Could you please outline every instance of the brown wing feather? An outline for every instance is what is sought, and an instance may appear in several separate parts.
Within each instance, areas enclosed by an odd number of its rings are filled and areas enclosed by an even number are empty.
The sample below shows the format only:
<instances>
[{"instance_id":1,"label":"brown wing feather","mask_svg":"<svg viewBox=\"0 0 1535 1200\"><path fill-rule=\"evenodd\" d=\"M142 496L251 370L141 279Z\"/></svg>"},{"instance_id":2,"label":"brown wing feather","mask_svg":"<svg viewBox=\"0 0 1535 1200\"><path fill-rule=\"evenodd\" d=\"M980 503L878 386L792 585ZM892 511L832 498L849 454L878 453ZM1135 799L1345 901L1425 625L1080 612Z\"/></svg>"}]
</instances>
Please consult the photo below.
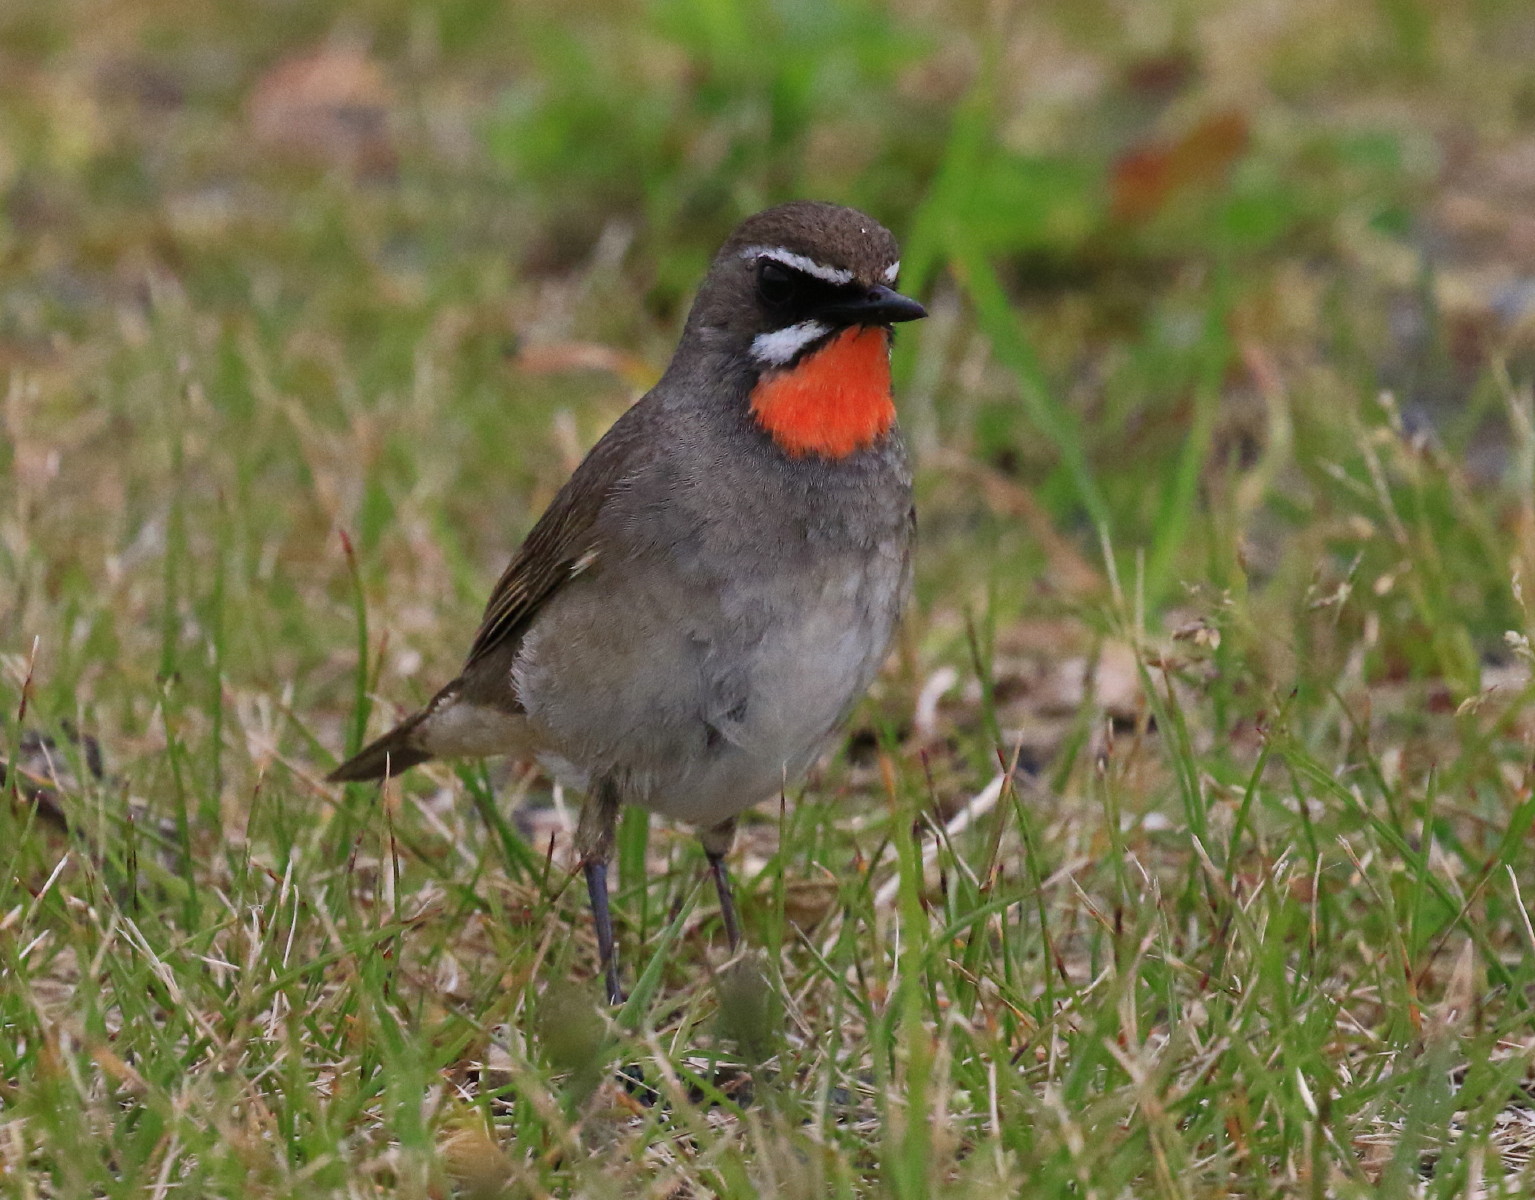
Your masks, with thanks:
<instances>
[{"instance_id":1,"label":"brown wing feather","mask_svg":"<svg viewBox=\"0 0 1535 1200\"><path fill-rule=\"evenodd\" d=\"M517 699L507 692L504 671L477 672L472 669L490 655L518 640L543 603L591 561L587 556L596 551L597 522L605 502L629 474L640 431L646 421L644 400L619 419L567 481L512 559L493 590L461 675L440 691L432 702L342 764L326 778L335 782L381 779L433 758L433 753L417 742L418 728L443 706L479 688L490 707L517 707Z\"/></svg>"},{"instance_id":2,"label":"brown wing feather","mask_svg":"<svg viewBox=\"0 0 1535 1200\"><path fill-rule=\"evenodd\" d=\"M596 445L558 493L512 559L492 591L463 668L465 672L496 649L518 638L544 602L579 571L586 556L596 551L593 528L606 500L625 477L643 418L643 401L628 410Z\"/></svg>"}]
</instances>

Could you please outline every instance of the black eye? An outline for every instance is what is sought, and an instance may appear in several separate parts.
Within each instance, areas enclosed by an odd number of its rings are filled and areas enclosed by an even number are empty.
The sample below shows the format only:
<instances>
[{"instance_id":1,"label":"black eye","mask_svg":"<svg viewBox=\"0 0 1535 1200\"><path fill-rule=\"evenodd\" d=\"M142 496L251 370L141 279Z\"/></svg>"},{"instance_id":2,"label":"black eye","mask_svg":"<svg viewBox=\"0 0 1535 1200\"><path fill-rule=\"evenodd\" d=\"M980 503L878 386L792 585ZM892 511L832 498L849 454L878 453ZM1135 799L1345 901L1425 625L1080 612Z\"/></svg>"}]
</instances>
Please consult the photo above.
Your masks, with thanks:
<instances>
[{"instance_id":1,"label":"black eye","mask_svg":"<svg viewBox=\"0 0 1535 1200\"><path fill-rule=\"evenodd\" d=\"M771 259L763 258L758 261L758 290L760 298L767 304L774 307L787 306L794 298L799 290L801 274Z\"/></svg>"}]
</instances>

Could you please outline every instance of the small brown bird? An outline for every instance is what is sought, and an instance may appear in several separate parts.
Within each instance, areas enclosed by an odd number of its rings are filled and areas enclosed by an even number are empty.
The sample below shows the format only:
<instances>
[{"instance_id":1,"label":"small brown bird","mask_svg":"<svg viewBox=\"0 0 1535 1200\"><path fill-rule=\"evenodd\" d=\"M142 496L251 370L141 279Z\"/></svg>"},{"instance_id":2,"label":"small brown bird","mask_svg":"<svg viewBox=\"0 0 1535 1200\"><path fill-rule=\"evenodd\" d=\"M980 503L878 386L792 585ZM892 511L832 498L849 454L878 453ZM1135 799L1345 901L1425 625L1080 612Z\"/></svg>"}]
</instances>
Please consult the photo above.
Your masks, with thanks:
<instances>
[{"instance_id":1,"label":"small brown bird","mask_svg":"<svg viewBox=\"0 0 1535 1200\"><path fill-rule=\"evenodd\" d=\"M605 877L621 804L634 804L699 827L732 949L740 939L725 860L740 812L776 794L807 768L882 665L909 586L914 515L909 471L890 392L891 325L925 316L923 306L893 290L899 269L897 245L889 231L861 212L823 202L793 202L761 212L740 225L713 260L664 377L598 441L539 520L494 589L461 673L425 707L333 771L331 781L380 780L435 757L531 756L585 797L575 840L588 887L609 1000L622 1000Z\"/></svg>"}]
</instances>

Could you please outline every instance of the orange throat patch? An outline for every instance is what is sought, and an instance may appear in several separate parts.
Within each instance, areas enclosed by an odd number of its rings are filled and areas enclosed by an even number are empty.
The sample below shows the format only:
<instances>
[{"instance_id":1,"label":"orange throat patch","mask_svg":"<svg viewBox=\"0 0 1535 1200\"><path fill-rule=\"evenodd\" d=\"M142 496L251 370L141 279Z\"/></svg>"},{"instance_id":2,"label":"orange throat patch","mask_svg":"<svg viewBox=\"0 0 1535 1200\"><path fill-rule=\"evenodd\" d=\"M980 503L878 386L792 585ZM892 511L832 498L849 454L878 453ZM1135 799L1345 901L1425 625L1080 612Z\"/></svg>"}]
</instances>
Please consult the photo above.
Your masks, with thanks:
<instances>
[{"instance_id":1,"label":"orange throat patch","mask_svg":"<svg viewBox=\"0 0 1535 1200\"><path fill-rule=\"evenodd\" d=\"M894 424L895 411L891 394L888 332L881 327L851 327L789 369L764 375L751 394L751 412L780 448L791 454L840 458L872 444Z\"/></svg>"}]
</instances>

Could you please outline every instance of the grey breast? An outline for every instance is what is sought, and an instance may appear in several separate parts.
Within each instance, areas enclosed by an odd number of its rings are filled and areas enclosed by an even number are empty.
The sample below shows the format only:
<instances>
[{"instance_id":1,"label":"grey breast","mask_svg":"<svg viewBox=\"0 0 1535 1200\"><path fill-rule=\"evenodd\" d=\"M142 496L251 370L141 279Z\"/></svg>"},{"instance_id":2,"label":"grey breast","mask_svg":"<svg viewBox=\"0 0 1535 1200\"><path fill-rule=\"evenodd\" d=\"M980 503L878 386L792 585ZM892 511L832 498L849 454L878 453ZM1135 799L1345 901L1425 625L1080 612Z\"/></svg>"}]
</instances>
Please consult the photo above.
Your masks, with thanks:
<instances>
[{"instance_id":1,"label":"grey breast","mask_svg":"<svg viewBox=\"0 0 1535 1200\"><path fill-rule=\"evenodd\" d=\"M517 691L551 768L582 789L598 774L613 778L627 799L685 821L712 825L767 797L803 770L878 671L904 599L908 573L910 485L903 452L896 440L836 464L766 461L776 451L715 428L696 420L618 486L598 520L601 550L586 570L552 597L519 649L514 669Z\"/></svg>"}]
</instances>

